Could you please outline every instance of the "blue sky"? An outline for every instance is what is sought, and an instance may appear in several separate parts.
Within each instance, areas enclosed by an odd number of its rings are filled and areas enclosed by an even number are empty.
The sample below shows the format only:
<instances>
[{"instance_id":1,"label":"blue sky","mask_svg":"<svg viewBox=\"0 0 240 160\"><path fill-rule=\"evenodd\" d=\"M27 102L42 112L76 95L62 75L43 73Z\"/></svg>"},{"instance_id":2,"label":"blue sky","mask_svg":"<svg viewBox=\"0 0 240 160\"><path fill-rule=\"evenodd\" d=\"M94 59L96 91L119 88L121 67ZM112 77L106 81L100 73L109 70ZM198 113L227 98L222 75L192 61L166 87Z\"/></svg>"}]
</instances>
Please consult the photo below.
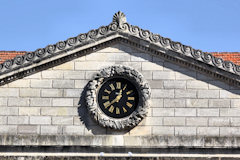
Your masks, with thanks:
<instances>
[{"instance_id":1,"label":"blue sky","mask_svg":"<svg viewBox=\"0 0 240 160\"><path fill-rule=\"evenodd\" d=\"M128 23L139 26L141 28L150 30L152 32L190 46L196 49L200 49L206 52L210 52L219 51L240 52L240 0L119 0L117 1L111 0L24 0L0 0L0 50L33 51L39 48L43 48L49 44L53 44L61 40L65 40L70 37L77 36L78 34L87 32L92 29L96 29L103 25L107 25L112 21L112 17L114 13L120 10L126 14Z\"/></svg>"}]
</instances>

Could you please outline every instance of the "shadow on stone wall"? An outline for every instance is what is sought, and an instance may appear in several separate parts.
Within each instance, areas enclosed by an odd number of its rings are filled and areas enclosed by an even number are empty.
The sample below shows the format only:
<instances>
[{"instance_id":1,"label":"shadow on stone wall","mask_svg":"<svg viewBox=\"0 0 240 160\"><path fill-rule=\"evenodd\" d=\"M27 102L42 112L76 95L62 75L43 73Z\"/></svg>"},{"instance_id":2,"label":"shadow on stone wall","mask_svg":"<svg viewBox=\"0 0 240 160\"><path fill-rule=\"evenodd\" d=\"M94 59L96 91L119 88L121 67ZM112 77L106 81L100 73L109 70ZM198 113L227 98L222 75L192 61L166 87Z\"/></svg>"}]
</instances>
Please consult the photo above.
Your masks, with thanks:
<instances>
[{"instance_id":1,"label":"shadow on stone wall","mask_svg":"<svg viewBox=\"0 0 240 160\"><path fill-rule=\"evenodd\" d=\"M86 85L83 90L81 94L80 99L78 105L78 113L80 121L84 124L88 131L89 132L84 134L103 135L123 135L127 134L130 130L131 129L126 130L122 130L120 131L107 128L102 127L96 122L95 122L88 111L85 101L86 91L87 85Z\"/></svg>"}]
</instances>

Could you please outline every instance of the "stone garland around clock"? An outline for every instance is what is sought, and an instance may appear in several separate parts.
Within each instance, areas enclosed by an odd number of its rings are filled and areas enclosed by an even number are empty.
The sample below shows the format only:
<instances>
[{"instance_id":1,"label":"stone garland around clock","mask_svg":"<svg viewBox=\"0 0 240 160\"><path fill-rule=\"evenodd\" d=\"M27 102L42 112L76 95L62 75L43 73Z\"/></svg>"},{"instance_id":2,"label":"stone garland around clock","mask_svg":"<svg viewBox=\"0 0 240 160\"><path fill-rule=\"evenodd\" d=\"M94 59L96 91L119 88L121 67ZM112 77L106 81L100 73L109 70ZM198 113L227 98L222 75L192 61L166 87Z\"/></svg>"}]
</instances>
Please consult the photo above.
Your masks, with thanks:
<instances>
[{"instance_id":1,"label":"stone garland around clock","mask_svg":"<svg viewBox=\"0 0 240 160\"><path fill-rule=\"evenodd\" d=\"M139 124L147 114L150 102L151 91L150 88L149 84L144 80L143 75L134 69L130 67L119 65L115 66L111 66L103 69L98 72L88 84L86 90L86 105L93 119L100 125L104 127L106 127L118 130L130 128L132 128ZM114 78L115 77L120 77L125 78L133 83L136 87L139 93L139 101L138 105L133 113L126 117L122 118L116 118L110 117L103 113L103 111L101 110L97 101L98 93L98 91L101 86L106 80L110 78Z\"/></svg>"}]
</instances>

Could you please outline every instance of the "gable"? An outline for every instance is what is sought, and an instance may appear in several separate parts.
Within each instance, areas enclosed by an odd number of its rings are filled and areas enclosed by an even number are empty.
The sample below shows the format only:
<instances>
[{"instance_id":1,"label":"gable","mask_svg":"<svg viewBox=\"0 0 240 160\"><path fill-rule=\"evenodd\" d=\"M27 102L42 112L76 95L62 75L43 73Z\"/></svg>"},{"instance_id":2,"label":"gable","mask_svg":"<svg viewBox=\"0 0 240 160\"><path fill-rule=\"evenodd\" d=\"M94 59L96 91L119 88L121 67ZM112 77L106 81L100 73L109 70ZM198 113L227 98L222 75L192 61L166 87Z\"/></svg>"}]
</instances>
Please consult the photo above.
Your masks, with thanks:
<instances>
[{"instance_id":1,"label":"gable","mask_svg":"<svg viewBox=\"0 0 240 160\"><path fill-rule=\"evenodd\" d=\"M81 56L109 46L115 43L120 43L137 48L137 49L149 54L159 57L178 64L179 65L191 68L198 71L231 84L239 86L239 66L229 61L224 61L220 58L215 57L210 54L194 49L189 46L184 45L178 42L171 41L169 38L165 38L157 34L152 33L148 30L144 30L136 26L131 25L126 22L126 16L121 12L119 12L114 15L112 23L107 26L103 26L95 30L92 30L87 33L81 34L76 37L72 37L65 41L61 41L53 45L48 45L47 47L38 49L34 52L27 53L23 56L18 56L11 60L7 60L2 64L0 64L0 84L2 85L15 79L23 77L44 69L50 66L57 65Z\"/></svg>"}]
</instances>

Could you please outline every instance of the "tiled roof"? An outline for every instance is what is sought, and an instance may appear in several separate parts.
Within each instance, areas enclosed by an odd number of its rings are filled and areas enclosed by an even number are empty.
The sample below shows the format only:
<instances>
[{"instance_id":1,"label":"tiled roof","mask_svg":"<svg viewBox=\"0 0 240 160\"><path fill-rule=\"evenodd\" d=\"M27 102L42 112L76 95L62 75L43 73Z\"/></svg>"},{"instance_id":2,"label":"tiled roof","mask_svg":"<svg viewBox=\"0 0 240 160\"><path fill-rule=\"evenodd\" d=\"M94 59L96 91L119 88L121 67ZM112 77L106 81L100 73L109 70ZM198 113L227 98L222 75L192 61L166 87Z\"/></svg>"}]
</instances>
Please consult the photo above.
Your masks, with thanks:
<instances>
[{"instance_id":1,"label":"tiled roof","mask_svg":"<svg viewBox=\"0 0 240 160\"><path fill-rule=\"evenodd\" d=\"M211 54L215 56L216 57L222 58L222 59L226 61L230 61L238 65L240 65L240 52L208 52ZM12 59L18 55L22 55L28 52L26 51L0 51L0 64L9 59Z\"/></svg>"},{"instance_id":2,"label":"tiled roof","mask_svg":"<svg viewBox=\"0 0 240 160\"><path fill-rule=\"evenodd\" d=\"M240 65L240 52L209 52L216 57L222 58L222 59L226 61L230 61L238 65Z\"/></svg>"},{"instance_id":3,"label":"tiled roof","mask_svg":"<svg viewBox=\"0 0 240 160\"><path fill-rule=\"evenodd\" d=\"M18 55L22 55L26 53L26 51L0 51L0 64L7 60L12 59Z\"/></svg>"}]
</instances>

